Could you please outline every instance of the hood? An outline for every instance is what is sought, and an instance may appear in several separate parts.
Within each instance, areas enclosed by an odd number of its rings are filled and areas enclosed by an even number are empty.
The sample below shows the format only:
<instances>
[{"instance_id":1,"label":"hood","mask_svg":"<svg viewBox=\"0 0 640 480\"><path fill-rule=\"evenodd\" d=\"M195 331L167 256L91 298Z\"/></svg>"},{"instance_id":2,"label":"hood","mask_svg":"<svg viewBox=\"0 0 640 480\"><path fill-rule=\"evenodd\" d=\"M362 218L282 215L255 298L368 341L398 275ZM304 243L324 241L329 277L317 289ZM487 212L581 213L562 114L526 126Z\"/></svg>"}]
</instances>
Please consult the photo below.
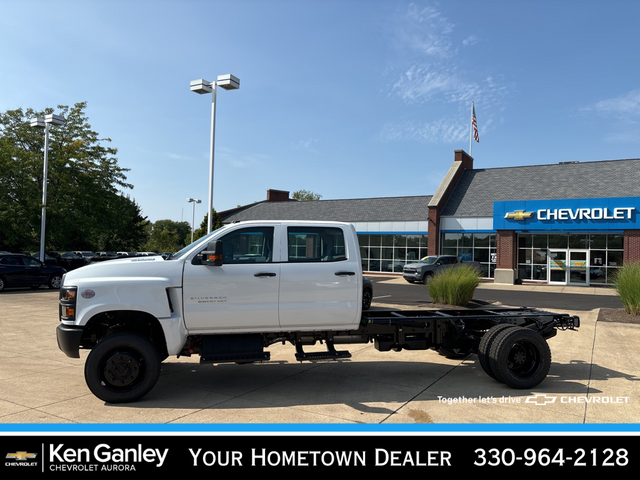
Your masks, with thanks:
<instances>
[{"instance_id":1,"label":"hood","mask_svg":"<svg viewBox=\"0 0 640 480\"><path fill-rule=\"evenodd\" d=\"M181 286L183 262L179 260L164 260L160 255L109 260L95 263L67 272L64 278L63 285L68 286L91 283L106 283L116 281L128 282L147 279L167 282L169 286Z\"/></svg>"}]
</instances>

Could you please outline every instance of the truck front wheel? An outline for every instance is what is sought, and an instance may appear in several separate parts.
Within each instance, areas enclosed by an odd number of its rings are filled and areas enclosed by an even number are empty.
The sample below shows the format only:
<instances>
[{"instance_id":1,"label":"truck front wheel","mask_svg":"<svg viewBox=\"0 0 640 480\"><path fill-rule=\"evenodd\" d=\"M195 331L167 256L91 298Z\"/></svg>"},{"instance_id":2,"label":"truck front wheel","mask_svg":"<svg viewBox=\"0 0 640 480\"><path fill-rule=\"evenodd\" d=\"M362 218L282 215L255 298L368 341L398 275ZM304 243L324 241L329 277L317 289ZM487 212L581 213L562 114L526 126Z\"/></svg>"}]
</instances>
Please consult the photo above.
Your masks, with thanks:
<instances>
[{"instance_id":1,"label":"truck front wheel","mask_svg":"<svg viewBox=\"0 0 640 480\"><path fill-rule=\"evenodd\" d=\"M496 379L513 388L524 389L533 388L545 379L550 368L551 362L551 352L545 339L537 332L521 327L514 327L503 330L497 334L493 343L490 348L489 357L490 368Z\"/></svg>"},{"instance_id":2,"label":"truck front wheel","mask_svg":"<svg viewBox=\"0 0 640 480\"><path fill-rule=\"evenodd\" d=\"M120 403L136 401L148 393L155 385L159 377L161 361L157 350L149 341L138 335L130 333L116 333L107 337L96 345L90 352L85 365L85 379L89 388L95 396L108 403Z\"/></svg>"}]
</instances>

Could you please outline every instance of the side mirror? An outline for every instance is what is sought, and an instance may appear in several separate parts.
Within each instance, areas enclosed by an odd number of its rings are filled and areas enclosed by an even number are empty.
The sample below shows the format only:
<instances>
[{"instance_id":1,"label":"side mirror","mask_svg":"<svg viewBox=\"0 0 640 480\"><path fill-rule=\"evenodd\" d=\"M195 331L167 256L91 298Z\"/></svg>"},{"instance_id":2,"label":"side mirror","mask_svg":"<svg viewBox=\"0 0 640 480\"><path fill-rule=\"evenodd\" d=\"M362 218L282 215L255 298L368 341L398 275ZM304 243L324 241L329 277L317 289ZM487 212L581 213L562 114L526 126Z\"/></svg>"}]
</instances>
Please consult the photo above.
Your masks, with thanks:
<instances>
[{"instance_id":1,"label":"side mirror","mask_svg":"<svg viewBox=\"0 0 640 480\"><path fill-rule=\"evenodd\" d=\"M222 241L215 241L209 243L205 251L201 252L201 264L209 266L221 266L223 263L223 246Z\"/></svg>"}]
</instances>

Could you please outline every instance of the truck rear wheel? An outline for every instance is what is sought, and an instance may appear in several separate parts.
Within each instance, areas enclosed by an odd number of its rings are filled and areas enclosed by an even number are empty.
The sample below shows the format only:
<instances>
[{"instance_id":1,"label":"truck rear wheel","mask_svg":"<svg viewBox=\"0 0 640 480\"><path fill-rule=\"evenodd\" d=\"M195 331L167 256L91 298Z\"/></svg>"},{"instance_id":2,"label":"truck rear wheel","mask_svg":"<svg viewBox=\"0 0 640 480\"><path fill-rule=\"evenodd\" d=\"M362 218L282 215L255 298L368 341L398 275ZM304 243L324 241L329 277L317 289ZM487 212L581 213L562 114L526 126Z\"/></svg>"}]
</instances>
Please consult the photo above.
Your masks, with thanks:
<instances>
[{"instance_id":1,"label":"truck rear wheel","mask_svg":"<svg viewBox=\"0 0 640 480\"><path fill-rule=\"evenodd\" d=\"M489 353L492 345L497 335L505 329L515 327L511 324L499 324L492 327L484 334L479 343L478 350L478 359L481 366L488 375L495 379L496 377L491 368L489 360Z\"/></svg>"},{"instance_id":2,"label":"truck rear wheel","mask_svg":"<svg viewBox=\"0 0 640 480\"><path fill-rule=\"evenodd\" d=\"M85 380L92 393L106 402L113 403L120 403L136 401L148 393L155 385L159 377L161 361L156 348L148 341L139 335L128 333L117 333L107 337L96 345L89 354L85 366Z\"/></svg>"},{"instance_id":3,"label":"truck rear wheel","mask_svg":"<svg viewBox=\"0 0 640 480\"><path fill-rule=\"evenodd\" d=\"M489 360L490 368L496 379L513 388L524 389L533 388L545 379L550 368L551 362L551 353L547 342L539 333L523 327L506 328L497 334L489 352Z\"/></svg>"}]
</instances>

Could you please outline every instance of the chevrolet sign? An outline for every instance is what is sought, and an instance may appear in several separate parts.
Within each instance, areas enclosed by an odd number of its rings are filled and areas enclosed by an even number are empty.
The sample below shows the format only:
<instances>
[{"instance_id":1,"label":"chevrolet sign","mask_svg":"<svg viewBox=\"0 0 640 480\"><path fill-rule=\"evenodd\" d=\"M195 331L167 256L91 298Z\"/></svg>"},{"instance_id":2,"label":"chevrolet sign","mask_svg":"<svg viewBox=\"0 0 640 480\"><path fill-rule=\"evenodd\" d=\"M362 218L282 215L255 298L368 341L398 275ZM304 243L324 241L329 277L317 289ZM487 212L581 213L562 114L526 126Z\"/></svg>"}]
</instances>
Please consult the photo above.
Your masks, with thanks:
<instances>
[{"instance_id":1,"label":"chevrolet sign","mask_svg":"<svg viewBox=\"0 0 640 480\"><path fill-rule=\"evenodd\" d=\"M614 209L604 208L584 208L570 209L566 208L554 209L541 209L537 211L537 218L540 220L618 220L631 219L632 214L634 207L619 207Z\"/></svg>"},{"instance_id":2,"label":"chevrolet sign","mask_svg":"<svg viewBox=\"0 0 640 480\"><path fill-rule=\"evenodd\" d=\"M495 201L493 209L493 229L498 230L523 229L527 231L560 231L617 230L640 229L640 197L613 197L605 198L566 199Z\"/></svg>"},{"instance_id":3,"label":"chevrolet sign","mask_svg":"<svg viewBox=\"0 0 640 480\"><path fill-rule=\"evenodd\" d=\"M571 209L567 208L555 209L540 209L536 212L527 212L523 210L518 210L506 213L504 219L524 220L533 217L534 213L537 215L538 220L617 220L630 219L634 208L632 207L620 207L615 209L603 208L583 208Z\"/></svg>"}]
</instances>

